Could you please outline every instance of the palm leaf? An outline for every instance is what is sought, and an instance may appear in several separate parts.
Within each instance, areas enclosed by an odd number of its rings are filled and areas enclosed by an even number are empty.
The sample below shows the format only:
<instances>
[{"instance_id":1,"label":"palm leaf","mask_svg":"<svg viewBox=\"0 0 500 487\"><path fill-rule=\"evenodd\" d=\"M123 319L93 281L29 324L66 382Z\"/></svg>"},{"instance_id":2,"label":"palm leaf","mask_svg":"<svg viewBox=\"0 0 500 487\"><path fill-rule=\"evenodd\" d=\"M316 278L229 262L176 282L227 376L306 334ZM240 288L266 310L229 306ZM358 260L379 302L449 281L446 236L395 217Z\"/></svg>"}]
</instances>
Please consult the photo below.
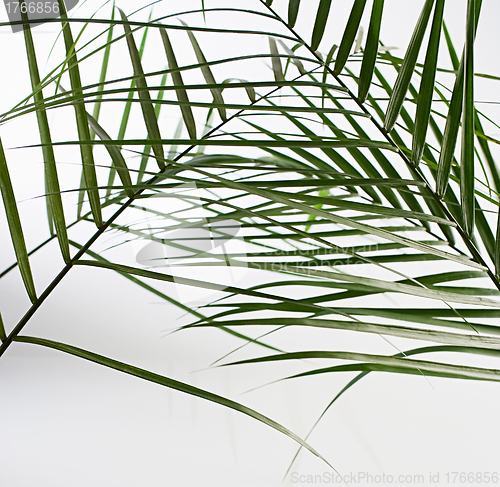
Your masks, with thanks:
<instances>
[{"instance_id":1,"label":"palm leaf","mask_svg":"<svg viewBox=\"0 0 500 487\"><path fill-rule=\"evenodd\" d=\"M466 37L464 59L464 89L462 143L461 160L460 164L461 170L461 201L462 205L465 231L470 235L472 234L474 225L475 210L474 191L474 120L475 116L474 109L474 59L473 55L474 51L475 27L475 12L476 8L474 0L468 0Z\"/></svg>"},{"instance_id":2,"label":"palm leaf","mask_svg":"<svg viewBox=\"0 0 500 487\"><path fill-rule=\"evenodd\" d=\"M20 336L16 338L16 342L30 343L61 351L124 373L182 392L216 403L246 415L264 424L289 437L321 459L328 465L330 465L318 452L285 427L269 418L239 403L179 381L147 371L143 369L117 361L101 355L69 345L40 338L24 336Z\"/></svg>"},{"instance_id":3,"label":"palm leaf","mask_svg":"<svg viewBox=\"0 0 500 487\"><path fill-rule=\"evenodd\" d=\"M406 53L405 57L397 78L389 103L384 123L384 127L386 131L390 131L394 126L403 104L411 79L416 63L426 29L435 0L426 0Z\"/></svg>"},{"instance_id":4,"label":"palm leaf","mask_svg":"<svg viewBox=\"0 0 500 487\"><path fill-rule=\"evenodd\" d=\"M54 224L63 258L67 262L71 260L64 212L60 192L60 188L55 159L48 120L45 108L43 105L43 92L38 90L40 83L40 79L34 44L30 28L25 27L24 34L29 65L31 82L35 102L39 107L36 113L41 141L43 145L43 154L45 166L45 184L47 196L49 224ZM26 13L22 13L23 19L27 19Z\"/></svg>"},{"instance_id":5,"label":"palm leaf","mask_svg":"<svg viewBox=\"0 0 500 487\"><path fill-rule=\"evenodd\" d=\"M144 74L139 53L138 51L126 16L122 10L118 8L123 22L123 26L127 36L127 43L131 60L134 70L136 84L139 89L138 95L141 100L141 107L149 138L152 139L161 139L157 121L147 84ZM153 144L152 146L158 166L161 170L165 167L164 158L164 153L161 144Z\"/></svg>"},{"instance_id":6,"label":"palm leaf","mask_svg":"<svg viewBox=\"0 0 500 487\"><path fill-rule=\"evenodd\" d=\"M0 188L11 237L20 271L27 294L33 303L37 298L25 241L15 197L2 143L0 142Z\"/></svg>"},{"instance_id":7,"label":"palm leaf","mask_svg":"<svg viewBox=\"0 0 500 487\"><path fill-rule=\"evenodd\" d=\"M154 7L162 11L144 21L134 14L110 20L62 18L65 54L54 69L41 80L29 29L25 31L33 91L2 116L2 121L19 122L37 116L40 138L28 138L20 151L43 149L48 212L67 263L37 299L29 260L57 237L50 235L28 253L4 153L0 162L2 193L17 261L0 274L1 278L18 266L33 304L8 336L0 325L0 356L17 340L56 349L238 410L302 442L277 423L237 403L189 385L55 340L19 336L23 328L77 265L96 275L101 268L119 274L142 290L185 313L185 322L174 330L178 333L208 327L228 333L239 344L219 352L213 363L246 350L244 360L233 359L233 364L282 363L314 359L335 360L331 366L306 370L283 378L318 376L341 371L361 372L334 397L325 410L370 371L498 381L498 369L469 365L473 357L498 359L500 302L500 234L491 216L498 213L498 182L493 147L499 140L489 132L496 122L473 105L473 44L481 2L469 0L464 54L460 62L446 25L443 32L454 70L440 67L439 51L445 0L426 0L409 45L402 57L393 55L380 43L384 0L373 0L367 40L362 50L360 31L366 1L353 1L342 29L330 33L336 44L320 53L333 2L320 0L309 19L302 1L260 1L261 10L215 4L184 12L168 2ZM280 343L281 335L292 326L301 326L301 336L351 334L347 351L318 350L299 341L291 353ZM83 183L60 190L53 153L78 145L83 159ZM373 335L398 339L398 343L414 340L438 343L389 356L379 351L373 340L373 352L357 351L364 339ZM61 113L69 107L74 110L79 136L60 138L56 121L49 127L46 112ZM193 291L204 289L211 298L195 309L172 292L178 285ZM229 284L218 280L225 270L248 270L251 279ZM127 261L134 244L159 251L146 260ZM81 195L76 219L68 224L64 217L67 198ZM438 362L412 359L413 354L451 351ZM229 12L247 20L243 27L217 24ZM176 47L175 31L189 40L192 60ZM126 42L130 64L112 62ZM462 157L455 160L456 139L462 123ZM236 56L225 49L239 42L249 51ZM72 89L61 94L57 89L68 72ZM74 41L69 24L80 22L84 26ZM276 353L263 358L255 354L255 345ZM98 184L96 168L109 176L107 185ZM83 214L84 191L89 195L90 213ZM135 46L135 31L143 29L142 46ZM215 50L203 43L209 35L217 42ZM87 233L89 221L99 225L93 236ZM98 58L100 69L83 73ZM159 118L162 106L174 111ZM68 242L77 250L70 260ZM476 158L483 171L473 171ZM118 36L114 24L124 25ZM169 114L180 110L181 120ZM263 74L257 68L271 64Z\"/></svg>"},{"instance_id":8,"label":"palm leaf","mask_svg":"<svg viewBox=\"0 0 500 487\"><path fill-rule=\"evenodd\" d=\"M79 138L83 172L93 216L97 227L103 226L100 200L97 186L98 186L92 147L89 143L91 140L86 111L82 103L74 104ZM63 0L58 0L59 4L60 16L63 22L62 28L68 61L68 66L72 91L76 99L80 101L83 95L78 59L75 51L73 38L67 18L65 6Z\"/></svg>"},{"instance_id":9,"label":"palm leaf","mask_svg":"<svg viewBox=\"0 0 500 487\"><path fill-rule=\"evenodd\" d=\"M186 90L184 88L184 84L181 73L178 70L178 66L175 54L169 38L166 29L162 28L160 30L161 36L167 57L170 70L171 70L174 83L177 86L176 91L177 96L185 124L191 139L195 140L197 139L196 130L196 124Z\"/></svg>"}]
</instances>

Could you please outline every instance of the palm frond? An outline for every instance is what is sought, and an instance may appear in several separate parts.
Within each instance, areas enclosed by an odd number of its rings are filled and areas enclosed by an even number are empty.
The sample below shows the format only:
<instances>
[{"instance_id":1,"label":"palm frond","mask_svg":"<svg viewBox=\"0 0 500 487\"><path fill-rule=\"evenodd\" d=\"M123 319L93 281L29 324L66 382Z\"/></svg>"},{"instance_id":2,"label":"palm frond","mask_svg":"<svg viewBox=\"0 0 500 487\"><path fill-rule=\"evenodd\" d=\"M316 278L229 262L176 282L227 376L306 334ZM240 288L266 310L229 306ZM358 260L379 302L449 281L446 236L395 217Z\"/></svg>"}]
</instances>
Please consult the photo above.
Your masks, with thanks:
<instances>
[{"instance_id":1,"label":"palm frond","mask_svg":"<svg viewBox=\"0 0 500 487\"><path fill-rule=\"evenodd\" d=\"M26 243L6 153L0 144L0 183L16 263L0 274L0 278L18 268L32 305L7 336L0 317L0 356L16 341L58 350L242 412L280 431L317 455L314 449L284 426L233 400L60 341L21 335L29 320L76 266L97 273L114 272L187 315L189 322L177 328L178 333L210 327L244 342L247 352L261 346L274 354L226 361L244 348L236 347L214 361L227 366L296 361L306 369L283 379L352 371L361 372L331 400L319 419L346 392L371 371L498 382L499 368L469 365L473 357L498 360L500 300L499 178L492 147L499 141L488 132L494 122L477 108L474 98L474 44L482 1L467 0L465 44L461 61L444 20L446 0L425 0L404 55L396 57L382 45L384 0L373 0L369 13L366 0L354 0L333 47L329 27L333 13L331 0L316 1L309 26L304 3L296 0L256 1L255 9L201 4L191 11L163 4L145 22L140 15L118 9L119 17L103 18L69 19L60 0L64 55L41 79L31 30L26 25L24 31L32 92L0 117L3 124L37 118L39 134L17 149L41 152L44 166L44 184L49 227L47 238L32 248ZM300 327L309 337L322 332L350 334L349 350L311 349L299 342L291 352L278 339L291 327ZM37 296L30 258L57 238L65 265ZM69 184L61 175L62 155L81 150L81 182ZM359 351L360 338L373 335L398 339L397 353L388 353L374 342L372 354ZM48 116L66 112L73 109L76 132L70 137ZM207 300L195 306L178 294L180 289L206 290ZM353 48L365 15L370 15L366 45ZM223 24L223 14L236 14L247 20L244 29ZM442 64L443 35L453 70ZM410 357L440 351L439 362ZM245 272L248 279L232 282L227 271ZM310 368L310 359L327 360L334 365ZM71 24L85 22L75 41ZM230 48L232 43L247 46L237 56ZM456 148L460 128L462 137L460 158ZM210 34L218 49L203 43ZM98 77L86 67L96 62ZM135 39L142 29L142 42L138 49ZM113 64L121 55L127 62ZM68 92L61 87L69 78Z\"/></svg>"}]
</instances>

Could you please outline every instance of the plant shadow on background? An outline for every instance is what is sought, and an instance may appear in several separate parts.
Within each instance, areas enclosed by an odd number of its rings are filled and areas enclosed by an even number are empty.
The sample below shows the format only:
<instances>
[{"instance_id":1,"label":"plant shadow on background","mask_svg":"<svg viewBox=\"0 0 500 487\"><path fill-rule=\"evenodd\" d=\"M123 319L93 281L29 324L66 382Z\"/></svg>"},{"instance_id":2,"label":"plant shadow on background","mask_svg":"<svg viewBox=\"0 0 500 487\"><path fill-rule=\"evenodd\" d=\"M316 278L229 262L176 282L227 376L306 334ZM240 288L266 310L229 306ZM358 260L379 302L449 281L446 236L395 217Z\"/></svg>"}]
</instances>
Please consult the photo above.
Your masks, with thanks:
<instances>
[{"instance_id":1,"label":"plant shadow on background","mask_svg":"<svg viewBox=\"0 0 500 487\"><path fill-rule=\"evenodd\" d=\"M10 348L26 343L53 349L240 411L296 440L300 447L322 456L305 441L280 424L237 401L66 343L23 334L24 326L76 265L114 272L187 313L191 320L177 331L212 326L239 339L254 355L242 361L218 360L226 366L267 362L324 360L329 365L292 375L285 379L350 371L358 373L330 402L315 425L339 397L371 371L499 382L500 370L466 365L472 355L499 357L500 240L497 221L500 181L490 145L500 143L484 132L499 126L474 107L474 84L474 69L474 44L482 0L467 1L465 46L455 47L443 20L445 0L425 0L404 57L396 57L380 42L384 0L354 0L338 47L321 43L333 8L331 0L316 2L312 25L300 21L307 2L288 0L235 2L230 8L209 1L190 11L168 11L167 1L156 3L148 21L137 21L135 12L127 13L108 2L92 19L67 18L62 0L59 41L66 49L57 66L42 78L29 22L25 22L24 35L32 93L0 117L3 124L36 116L39 137L26 143L43 157L46 212L50 235L34 249L26 245L7 152L0 144L0 180L4 209L17 262L0 275L19 272L31 303L19 323L1 323L1 356ZM394 347L394 354L358 353L355 335L350 335L351 350L284 350L266 341L289 327L303 327L303 333L348 331L400 339L406 348ZM30 260L37 251L57 241L64 263L48 286L37 290ZM68 186L59 175L59 155L66 149L80 164L80 186ZM50 118L55 111L70 109L76 129L70 141L60 137ZM203 48L206 34L217 45L243 42L255 50L227 58L223 50ZM239 15L251 29L227 29L225 14ZM269 65L268 77L245 79L255 63ZM160 115L167 108L178 112L180 125L171 128ZM100 75L90 83L84 83L89 60L100 65ZM158 54L153 68L145 67L146 41ZM123 53L118 73L108 76L115 49ZM365 42L359 33L363 13L370 20ZM452 70L437 66L444 52L451 61ZM200 303L188 297L200 288L207 293ZM97 248L105 235L113 235L113 246ZM135 251L136 260L123 258L125 247ZM224 70L236 73L234 78L219 77ZM426 358L439 352L440 362Z\"/></svg>"}]
</instances>

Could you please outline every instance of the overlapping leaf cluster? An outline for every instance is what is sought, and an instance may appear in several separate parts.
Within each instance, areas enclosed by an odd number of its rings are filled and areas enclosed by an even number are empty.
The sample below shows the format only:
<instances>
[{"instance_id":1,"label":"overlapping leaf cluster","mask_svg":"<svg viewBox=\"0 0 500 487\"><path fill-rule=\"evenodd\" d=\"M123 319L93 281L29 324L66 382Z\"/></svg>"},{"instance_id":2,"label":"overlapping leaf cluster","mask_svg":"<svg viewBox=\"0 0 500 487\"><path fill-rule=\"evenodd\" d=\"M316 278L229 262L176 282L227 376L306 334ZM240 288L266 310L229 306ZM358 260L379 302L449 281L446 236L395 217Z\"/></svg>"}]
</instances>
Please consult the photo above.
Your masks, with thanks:
<instances>
[{"instance_id":1,"label":"overlapping leaf cluster","mask_svg":"<svg viewBox=\"0 0 500 487\"><path fill-rule=\"evenodd\" d=\"M339 395L371 371L499 381L500 370L426 359L432 353L494 356L500 355L499 327L494 322L500 315L500 239L497 235L498 173L483 125L494 123L474 107L474 44L482 0L467 1L465 46L460 61L444 22L445 0L425 0L404 57L393 56L380 42L385 0L355 0L338 46L324 45L334 1L320 0L313 26L300 24L305 3L298 0L238 1L233 8L217 8L216 1L195 11L158 14L142 23L115 7L101 34L83 46L73 33L87 24L67 18L61 1L62 35L67 53L58 68L41 79L30 28L24 30L33 93L2 117L3 122L36 114L44 162L48 221L53 234L46 243L57 237L66 266L48 288L37 295L30 266L30 255L38 249L27 249L5 154L0 145L0 184L17 263L3 273L18 268L33 306L8 335L2 332L2 354L15 340L52 348L234 408L274 427L314 450L280 425L241 404L67 344L22 335L22 328L75 264L110 269L192 315L188 328L215 326L253 346L257 357L233 364L309 359L330 359L333 365L307 371L294 377L346 371L361 372ZM132 240L165 244L191 254L193 259L171 260L147 267L112 260L91 248L102 235L113 232L121 246ZM294 325L311 334L316 328L352 331L352 350L297 350L286 352L268 342L269 335ZM168 240L172 232L207 223L237 221L245 252L228 252L220 245L210 254L199 252L188 239ZM60 145L77 145L81 152L82 175L77 219L69 223L61 192L54 150ZM227 284L179 277L172 272L178 267L246 267L259 284ZM236 57L207 57L200 36L209 33L222 44L231 36L248 40L265 37L267 49ZM158 281L215 290L219 296L201 309L193 309L154 285ZM78 137L54 144L46 112L73 105ZM377 334L390 339L403 339L393 355L358 353L355 333ZM237 63L263 61L269 64L268 76L261 79L218 78L219 67L238 73ZM120 77L108 78L108 64L117 45L126 46L129 58ZM248 16L249 29L233 30L218 26L216 18L226 12ZM95 224L95 235L85 243L69 240L67 228L89 221ZM103 62L99 81L83 85L80 72L88 58ZM109 103L123 114L117 127L100 126L99 116ZM177 107L181 122L173 134L160 117L161 110ZM148 36L149 48L163 56L152 70L142 63ZM201 238L230 240L233 236L222 224ZM146 215L156 226L125 223L125 214ZM197 62L184 61L176 43L181 35ZM128 125L132 108L140 107L141 131ZM103 144L110 161L96 161L94 148ZM247 325L262 327L262 336L250 338L244 331ZM358 35L364 17L369 24L364 48ZM174 197L185 202L182 212L168 204ZM107 181L98 179L96 167L107 166ZM195 198L181 193L187 186L201 190ZM452 70L439 67L445 53L450 57ZM150 203L160 197L165 203L160 211ZM87 25L103 22L92 17ZM272 355L259 356L267 348Z\"/></svg>"}]
</instances>

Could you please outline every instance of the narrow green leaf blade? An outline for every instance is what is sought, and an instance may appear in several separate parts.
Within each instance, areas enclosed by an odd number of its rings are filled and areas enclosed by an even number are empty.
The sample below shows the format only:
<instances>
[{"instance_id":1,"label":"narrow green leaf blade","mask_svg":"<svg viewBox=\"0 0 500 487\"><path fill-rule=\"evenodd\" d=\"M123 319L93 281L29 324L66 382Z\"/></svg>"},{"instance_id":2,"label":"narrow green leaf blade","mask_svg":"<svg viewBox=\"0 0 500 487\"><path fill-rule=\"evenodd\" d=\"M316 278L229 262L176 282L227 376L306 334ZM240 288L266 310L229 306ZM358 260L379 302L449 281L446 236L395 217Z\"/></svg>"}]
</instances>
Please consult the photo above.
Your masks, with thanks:
<instances>
[{"instance_id":1,"label":"narrow green leaf blade","mask_svg":"<svg viewBox=\"0 0 500 487\"><path fill-rule=\"evenodd\" d=\"M372 9L370 22L360 75L358 93L358 98L361 102L365 102L367 98L373 75L378 51L380 30L384 5L384 0L374 0Z\"/></svg>"},{"instance_id":2,"label":"narrow green leaf blade","mask_svg":"<svg viewBox=\"0 0 500 487\"><path fill-rule=\"evenodd\" d=\"M110 144L105 146L111 158L121 180L124 186L124 189L128 197L133 197L134 193L132 186L132 182L128 168L124 158L117 144ZM90 126L101 140L113 141L110 137L93 116L87 113L88 121Z\"/></svg>"},{"instance_id":3,"label":"narrow green leaf blade","mask_svg":"<svg viewBox=\"0 0 500 487\"><path fill-rule=\"evenodd\" d=\"M204 316L195 309L193 309L170 297L153 287L127 273L120 273L120 275L160 298L180 308L198 318L205 321L211 321L211 318ZM257 344L265 348L278 352L283 352L281 350L266 344L258 340L256 340L234 331L226 327L219 327L224 331L243 340ZM101 256L90 250L87 250L87 254L93 258L105 262L109 262ZM69 242L79 250L83 247L74 241Z\"/></svg>"},{"instance_id":4,"label":"narrow green leaf blade","mask_svg":"<svg viewBox=\"0 0 500 487\"><path fill-rule=\"evenodd\" d=\"M5 328L3 320L1 313L0 314L0 341L4 342L7 337Z\"/></svg>"},{"instance_id":5,"label":"narrow green leaf blade","mask_svg":"<svg viewBox=\"0 0 500 487\"><path fill-rule=\"evenodd\" d=\"M302 376L322 372L338 370L377 370L396 373L410 373L463 379L467 378L471 379L495 381L500 381L500 370L466 366L456 365L391 356L377 355L347 352L327 351L306 351L302 352L295 352L268 356L234 362L226 365L236 365L288 360L299 360L319 358L347 360L368 362L368 364L374 364L376 368L360 368L358 367L367 364L358 364L351 368L338 367L307 372L299 375Z\"/></svg>"},{"instance_id":6,"label":"narrow green leaf blade","mask_svg":"<svg viewBox=\"0 0 500 487\"><path fill-rule=\"evenodd\" d=\"M446 192L458 136L462 113L464 93L464 65L465 59L463 55L458 70L454 86L443 137L443 141L438 164L438 171L436 185L436 191L439 196L443 197ZM446 37L448 47L454 68L456 69L456 54L451 43L451 38ZM482 4L482 0L476 0L475 9L475 29L477 29L477 25Z\"/></svg>"},{"instance_id":7,"label":"narrow green leaf blade","mask_svg":"<svg viewBox=\"0 0 500 487\"><path fill-rule=\"evenodd\" d=\"M128 94L119 128L117 139L120 140L124 139L130 117L130 114L132 106L132 101L134 97L134 91L132 91L136 86L135 79L132 79L130 86L130 90ZM106 194L107 199L110 195L116 173L116 170L112 164L109 172L108 183L108 188ZM142 59L145 48L146 42L148 35L149 29L147 26L144 31L139 49L139 59ZM148 152L148 158L152 146L146 146L150 149L145 148L144 153Z\"/></svg>"},{"instance_id":8,"label":"narrow green leaf blade","mask_svg":"<svg viewBox=\"0 0 500 487\"><path fill-rule=\"evenodd\" d=\"M249 99L251 103L255 103L257 98L256 99L256 94L255 90L253 86L247 85L245 85L245 90ZM248 83L248 81L244 79L236 78L228 78L221 83L224 84L228 84L232 82L247 83Z\"/></svg>"},{"instance_id":9,"label":"narrow green leaf blade","mask_svg":"<svg viewBox=\"0 0 500 487\"><path fill-rule=\"evenodd\" d=\"M149 138L157 140L161 138L157 120L142 66L140 55L134 40L132 32L126 16L122 10L118 8L122 19L130 56L136 78L136 84L139 89L139 97L141 101L141 107ZM157 161L158 166L162 171L165 167L163 147L159 144L151 144Z\"/></svg>"},{"instance_id":10,"label":"narrow green leaf blade","mask_svg":"<svg viewBox=\"0 0 500 487\"><path fill-rule=\"evenodd\" d=\"M463 221L464 229L469 236L472 235L474 228L475 208L474 185L474 127L475 121L474 98L474 49L475 27L475 0L468 0L466 34L464 64L464 91L462 137L461 159L460 166L461 172L460 176L461 186L461 203L463 215Z\"/></svg>"},{"instance_id":11,"label":"narrow green leaf blade","mask_svg":"<svg viewBox=\"0 0 500 487\"><path fill-rule=\"evenodd\" d=\"M112 359L95 353L62 343L35 337L20 336L15 339L18 342L29 343L42 346L63 352L104 366L181 392L213 402L246 415L264 424L289 437L331 466L322 456L307 443L282 425L252 409L234 401L210 392L170 378L130 365Z\"/></svg>"},{"instance_id":12,"label":"narrow green leaf blade","mask_svg":"<svg viewBox=\"0 0 500 487\"><path fill-rule=\"evenodd\" d=\"M346 330L359 333L379 334L408 339L426 341L451 345L457 345L492 350L496 350L499 355L500 338L470 334L443 332L413 327L356 321L297 318L280 318L279 325L286 326L300 326L338 330ZM277 322L272 318L247 318L236 320L214 320L213 322L195 325L191 327L200 327L227 326L231 327L240 326L271 326ZM190 328L189 324L186 328Z\"/></svg>"},{"instance_id":13,"label":"narrow green leaf blade","mask_svg":"<svg viewBox=\"0 0 500 487\"><path fill-rule=\"evenodd\" d=\"M347 60L357 34L366 3L366 0L355 0L354 4L351 11L339 48L334 68L334 74L339 75L343 68ZM379 46L375 46L376 49Z\"/></svg>"},{"instance_id":14,"label":"narrow green leaf blade","mask_svg":"<svg viewBox=\"0 0 500 487\"><path fill-rule=\"evenodd\" d=\"M312 36L311 47L315 52L318 48L324 33L331 5L331 0L320 0Z\"/></svg>"},{"instance_id":15,"label":"narrow green leaf blade","mask_svg":"<svg viewBox=\"0 0 500 487\"><path fill-rule=\"evenodd\" d=\"M118 145L118 143L114 144L106 144L105 147L111 158L115 169L117 170L124 187L127 196L132 197L134 194L132 187L132 183L128 168ZM87 113L87 117L88 123L96 135L102 140L112 142L112 140L105 130L101 126L93 116ZM62 92L67 93L65 89L59 84L59 88Z\"/></svg>"},{"instance_id":16,"label":"narrow green leaf blade","mask_svg":"<svg viewBox=\"0 0 500 487\"><path fill-rule=\"evenodd\" d=\"M195 36L191 30L187 30L188 35L198 61L200 64L200 68L207 84L212 85L216 84L215 78L211 70ZM222 96L222 90L219 88L210 88L215 104L224 105L224 100ZM227 121L227 115L225 107L218 107L218 111L220 116L223 121ZM186 23L181 20L182 24L188 27Z\"/></svg>"},{"instance_id":17,"label":"narrow green leaf blade","mask_svg":"<svg viewBox=\"0 0 500 487\"><path fill-rule=\"evenodd\" d=\"M284 80L283 70L278 50L275 39L273 37L269 37L269 43L271 54L272 67L275 80L278 82L280 82Z\"/></svg>"},{"instance_id":18,"label":"narrow green leaf blade","mask_svg":"<svg viewBox=\"0 0 500 487\"><path fill-rule=\"evenodd\" d=\"M445 22L443 22L443 32L445 37L446 43L452 64L454 70L458 70L458 69L460 62L457 55L456 50L453 43Z\"/></svg>"},{"instance_id":19,"label":"narrow green leaf blade","mask_svg":"<svg viewBox=\"0 0 500 487\"><path fill-rule=\"evenodd\" d=\"M37 107L36 115L39 129L40 139L43 145L42 150L44 161L45 184L49 224L50 228L54 224L63 258L66 263L71 260L64 211L62 202L54 152L52 146L52 140L47 116L45 107L43 103L44 99L40 81L39 72L35 49L30 28L24 27L24 33L28 63L29 67L31 84L34 95L34 100ZM27 14L20 11L24 21L28 18Z\"/></svg>"},{"instance_id":20,"label":"narrow green leaf blade","mask_svg":"<svg viewBox=\"0 0 500 487\"><path fill-rule=\"evenodd\" d=\"M300 0L289 0L288 11L288 25L290 28L294 28L297 18L300 5Z\"/></svg>"},{"instance_id":21,"label":"narrow green leaf blade","mask_svg":"<svg viewBox=\"0 0 500 487\"><path fill-rule=\"evenodd\" d=\"M113 5L111 17L111 21L106 42L106 47L104 52L99 81L98 91L101 92L105 82L108 68L109 64L110 54L112 43L113 34L114 26L114 18L115 14L114 1ZM100 112L102 105L102 95L100 92L97 96L92 115L97 122L99 120Z\"/></svg>"},{"instance_id":22,"label":"narrow green leaf blade","mask_svg":"<svg viewBox=\"0 0 500 487\"><path fill-rule=\"evenodd\" d=\"M20 219L12 185L3 147L0 139L0 188L1 192L12 241L22 278L28 295L32 302L36 301L37 297L25 242Z\"/></svg>"},{"instance_id":23,"label":"narrow green leaf blade","mask_svg":"<svg viewBox=\"0 0 500 487\"><path fill-rule=\"evenodd\" d=\"M439 196L443 197L446 192L457 141L458 133L460 127L462 111L463 101L464 73L464 59L462 58L454 86L443 137L443 141L438 164L438 168L436 184L436 191Z\"/></svg>"},{"instance_id":24,"label":"narrow green leaf blade","mask_svg":"<svg viewBox=\"0 0 500 487\"><path fill-rule=\"evenodd\" d=\"M500 277L500 208L499 208L497 220L496 244L495 247L495 274L499 279Z\"/></svg>"},{"instance_id":25,"label":"narrow green leaf blade","mask_svg":"<svg viewBox=\"0 0 500 487\"><path fill-rule=\"evenodd\" d=\"M191 108L186 90L183 88L184 84L181 73L180 74L174 51L165 28L161 27L160 32L164 47L167 57L169 68L173 72L171 72L174 84L181 88L176 89L176 93L180 106L181 112L189 134L192 139L197 139L196 130L196 123Z\"/></svg>"},{"instance_id":26,"label":"narrow green leaf blade","mask_svg":"<svg viewBox=\"0 0 500 487\"><path fill-rule=\"evenodd\" d=\"M137 173L137 182L140 183L145 175L150 155L151 150L151 146L147 144L144 149L139 170ZM162 105L161 101L163 100L164 93L163 89L158 91L157 100L155 106L155 113L157 118L159 118L160 112ZM160 82L160 86L163 87L166 85L167 77L167 73L164 73ZM168 159L174 159L169 152ZM173 135L175 139L181 135Z\"/></svg>"},{"instance_id":27,"label":"narrow green leaf blade","mask_svg":"<svg viewBox=\"0 0 500 487\"><path fill-rule=\"evenodd\" d=\"M295 54L294 51L289 48L283 41L279 40L279 42L288 55L289 55L292 62L297 68L300 74L302 75L306 74L306 69L305 69L303 64L300 60Z\"/></svg>"},{"instance_id":28,"label":"narrow green leaf blade","mask_svg":"<svg viewBox=\"0 0 500 487\"><path fill-rule=\"evenodd\" d=\"M396 80L387 110L384 125L385 131L391 131L395 124L401 109L408 90L426 29L430 16L434 2L434 0L426 0L412 37Z\"/></svg>"},{"instance_id":29,"label":"narrow green leaf blade","mask_svg":"<svg viewBox=\"0 0 500 487\"><path fill-rule=\"evenodd\" d=\"M492 153L489 145L489 141L485 138L480 135L484 135L484 130L476 109L475 118L475 130L477 141L486 160L487 165L490 171L493 181L494 185L494 189L498 192L500 192L500 175L497 168L497 164Z\"/></svg>"},{"instance_id":30,"label":"narrow green leaf blade","mask_svg":"<svg viewBox=\"0 0 500 487\"><path fill-rule=\"evenodd\" d=\"M91 139L85 107L81 80L78 60L76 54L75 45L71 31L70 24L67 20L67 14L63 0L58 0L64 40L66 49L71 86L75 99L80 99L81 103L74 103L78 133L81 144L80 146L85 184L88 189L89 200L93 217L97 227L101 227L103 224L97 177L92 149L92 145L88 143Z\"/></svg>"},{"instance_id":31,"label":"narrow green leaf blade","mask_svg":"<svg viewBox=\"0 0 500 487\"><path fill-rule=\"evenodd\" d=\"M412 145L412 154L411 159L415 166L419 164L423 154L426 140L427 129L429 124L437 65L444 9L444 0L436 0L436 5L423 72L418 97L416 116Z\"/></svg>"}]
</instances>

